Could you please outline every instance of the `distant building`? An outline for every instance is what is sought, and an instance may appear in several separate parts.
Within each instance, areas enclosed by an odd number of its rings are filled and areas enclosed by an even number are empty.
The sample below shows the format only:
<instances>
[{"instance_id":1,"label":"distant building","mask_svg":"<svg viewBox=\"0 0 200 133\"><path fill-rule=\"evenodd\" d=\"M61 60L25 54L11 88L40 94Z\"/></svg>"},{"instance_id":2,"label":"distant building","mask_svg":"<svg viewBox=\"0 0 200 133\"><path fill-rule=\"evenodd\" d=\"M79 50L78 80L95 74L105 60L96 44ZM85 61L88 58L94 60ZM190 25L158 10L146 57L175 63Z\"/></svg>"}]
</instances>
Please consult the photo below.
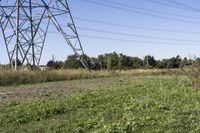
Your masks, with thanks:
<instances>
[{"instance_id":1,"label":"distant building","mask_svg":"<svg viewBox=\"0 0 200 133\"><path fill-rule=\"evenodd\" d=\"M42 72L43 71L47 70L47 66L44 65L40 65L39 68Z\"/></svg>"}]
</instances>

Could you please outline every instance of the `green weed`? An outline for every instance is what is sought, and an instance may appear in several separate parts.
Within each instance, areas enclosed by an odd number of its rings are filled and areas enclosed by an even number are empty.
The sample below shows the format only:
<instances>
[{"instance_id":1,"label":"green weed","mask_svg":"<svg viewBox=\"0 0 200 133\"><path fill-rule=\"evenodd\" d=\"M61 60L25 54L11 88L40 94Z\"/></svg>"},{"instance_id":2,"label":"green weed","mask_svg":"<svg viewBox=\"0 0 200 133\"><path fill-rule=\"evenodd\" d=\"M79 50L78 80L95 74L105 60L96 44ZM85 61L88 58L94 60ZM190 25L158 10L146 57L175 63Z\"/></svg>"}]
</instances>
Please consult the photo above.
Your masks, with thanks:
<instances>
[{"instance_id":1,"label":"green weed","mask_svg":"<svg viewBox=\"0 0 200 133\"><path fill-rule=\"evenodd\" d=\"M71 95L67 95L60 97L56 97L43 100L33 101L21 103L0 109L0 132L81 132L93 132L106 133L143 132L200 132L200 103L200 91L194 90L190 84L190 81L181 75L178 79L176 76L141 76L128 80L124 77L120 77L120 84L119 80L109 81L113 85L100 87L94 86L91 90L76 92Z\"/></svg>"}]
</instances>

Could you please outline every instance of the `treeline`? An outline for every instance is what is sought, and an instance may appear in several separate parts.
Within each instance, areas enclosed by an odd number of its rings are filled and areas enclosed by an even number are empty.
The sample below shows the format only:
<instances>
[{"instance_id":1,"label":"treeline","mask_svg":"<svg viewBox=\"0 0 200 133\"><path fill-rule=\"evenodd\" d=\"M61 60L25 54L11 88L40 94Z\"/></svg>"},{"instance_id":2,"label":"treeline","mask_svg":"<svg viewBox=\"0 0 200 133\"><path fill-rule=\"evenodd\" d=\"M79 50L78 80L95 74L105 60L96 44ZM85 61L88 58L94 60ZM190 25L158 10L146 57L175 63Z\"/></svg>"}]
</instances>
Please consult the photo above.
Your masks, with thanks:
<instances>
[{"instance_id":1,"label":"treeline","mask_svg":"<svg viewBox=\"0 0 200 133\"><path fill-rule=\"evenodd\" d=\"M192 59L182 58L178 55L175 57L174 57L167 59L157 60L153 57L155 56L148 55L143 58L143 59L136 57L127 56L123 54L118 54L115 52L107 54L101 55L100 55L96 58L94 57L84 56L85 60L86 60L88 65L91 70L106 70L104 69L111 70L131 69L144 68L157 68L161 69L168 68L178 68L192 65L193 62L196 61L200 62L200 58L198 58L194 60ZM67 60L63 62L61 61L52 61L52 60L47 63L47 67L55 69L76 69L83 68L83 67L78 58L76 55L69 55L67 58Z\"/></svg>"}]
</instances>

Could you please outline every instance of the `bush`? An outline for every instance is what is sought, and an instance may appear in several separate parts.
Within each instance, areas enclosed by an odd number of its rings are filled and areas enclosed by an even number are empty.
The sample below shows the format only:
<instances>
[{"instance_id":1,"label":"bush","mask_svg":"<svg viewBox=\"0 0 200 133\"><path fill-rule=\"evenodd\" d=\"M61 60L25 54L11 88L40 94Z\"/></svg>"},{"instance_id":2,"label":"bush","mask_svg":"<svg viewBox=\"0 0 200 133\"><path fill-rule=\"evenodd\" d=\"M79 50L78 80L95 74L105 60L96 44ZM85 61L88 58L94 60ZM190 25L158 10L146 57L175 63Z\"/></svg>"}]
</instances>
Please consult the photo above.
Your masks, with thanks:
<instances>
[{"instance_id":1,"label":"bush","mask_svg":"<svg viewBox=\"0 0 200 133\"><path fill-rule=\"evenodd\" d=\"M190 79L193 86L195 88L199 89L200 87L200 61L196 60L192 62L192 65L181 69L189 79Z\"/></svg>"}]
</instances>

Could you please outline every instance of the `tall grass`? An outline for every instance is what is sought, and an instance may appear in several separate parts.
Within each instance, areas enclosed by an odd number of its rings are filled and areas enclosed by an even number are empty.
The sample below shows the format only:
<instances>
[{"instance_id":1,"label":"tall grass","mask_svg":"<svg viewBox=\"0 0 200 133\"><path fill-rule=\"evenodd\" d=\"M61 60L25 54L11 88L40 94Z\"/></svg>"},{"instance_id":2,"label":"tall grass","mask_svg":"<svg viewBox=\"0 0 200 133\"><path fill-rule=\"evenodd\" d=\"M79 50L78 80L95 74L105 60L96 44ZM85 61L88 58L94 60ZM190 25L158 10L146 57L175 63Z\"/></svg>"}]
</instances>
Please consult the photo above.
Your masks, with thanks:
<instances>
[{"instance_id":1,"label":"tall grass","mask_svg":"<svg viewBox=\"0 0 200 133\"><path fill-rule=\"evenodd\" d=\"M191 66L184 68L181 69L184 73L190 80L191 81L194 88L199 89L200 89L200 62L196 61L197 62L193 62Z\"/></svg>"},{"instance_id":2,"label":"tall grass","mask_svg":"<svg viewBox=\"0 0 200 133\"><path fill-rule=\"evenodd\" d=\"M40 71L17 71L19 72L11 71L0 71L0 86L7 86L25 84L32 84L46 82L60 81L69 80L81 79L85 79L105 77L117 76L122 75L147 75L166 74L170 74L179 72L179 70L172 70L166 69L158 70L160 69L146 70L138 69L122 71L97 71L87 72L89 71L78 69L80 70L60 70Z\"/></svg>"},{"instance_id":3,"label":"tall grass","mask_svg":"<svg viewBox=\"0 0 200 133\"><path fill-rule=\"evenodd\" d=\"M50 71L21 71L17 72L13 71L0 71L0 86L21 85L19 84L32 84L44 82L62 81L65 80L84 79L102 77L107 77L112 75L115 73L105 72L107 71L97 72L93 72L91 73L87 71L83 70L54 70Z\"/></svg>"}]
</instances>

